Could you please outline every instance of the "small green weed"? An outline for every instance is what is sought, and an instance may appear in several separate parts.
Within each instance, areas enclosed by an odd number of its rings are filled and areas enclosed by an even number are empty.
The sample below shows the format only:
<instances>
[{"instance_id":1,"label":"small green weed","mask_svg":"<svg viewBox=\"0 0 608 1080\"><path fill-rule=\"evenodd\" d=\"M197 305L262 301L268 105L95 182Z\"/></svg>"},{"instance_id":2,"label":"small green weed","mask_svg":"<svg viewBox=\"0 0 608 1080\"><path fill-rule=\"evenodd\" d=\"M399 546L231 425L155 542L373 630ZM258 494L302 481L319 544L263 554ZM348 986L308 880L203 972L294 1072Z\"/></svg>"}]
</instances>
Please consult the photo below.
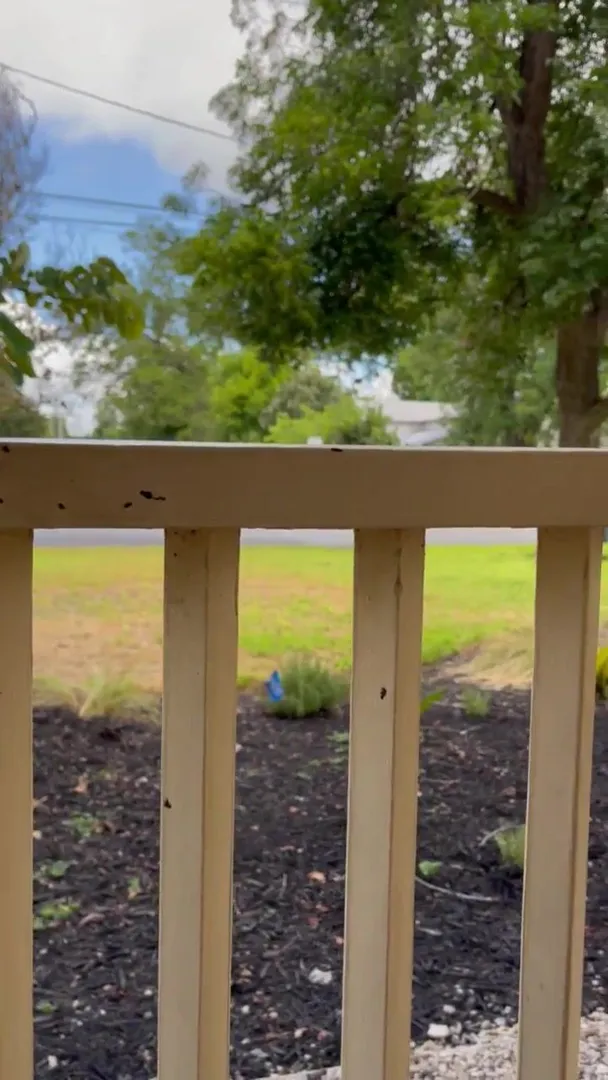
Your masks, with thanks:
<instances>
[{"instance_id":1,"label":"small green weed","mask_svg":"<svg viewBox=\"0 0 608 1080\"><path fill-rule=\"evenodd\" d=\"M51 1002L46 1000L43 1000L35 1004L36 1012L42 1015L51 1015L57 1011L57 1006Z\"/></svg>"},{"instance_id":2,"label":"small green weed","mask_svg":"<svg viewBox=\"0 0 608 1080\"><path fill-rule=\"evenodd\" d=\"M347 674L333 672L318 659L304 654L290 658L281 674L283 696L281 700L271 703L270 710L276 716L287 719L300 719L334 711L348 700L349 680Z\"/></svg>"},{"instance_id":3,"label":"small green weed","mask_svg":"<svg viewBox=\"0 0 608 1080\"><path fill-rule=\"evenodd\" d=\"M328 742L335 747L335 751L333 759L333 763L337 765L342 765L348 758L349 734L346 730L342 732L334 732L328 735Z\"/></svg>"},{"instance_id":4,"label":"small green weed","mask_svg":"<svg viewBox=\"0 0 608 1080\"><path fill-rule=\"evenodd\" d=\"M494 838L498 849L503 866L516 868L523 871L525 862L525 847L526 831L524 825L508 827L497 832Z\"/></svg>"},{"instance_id":5,"label":"small green weed","mask_svg":"<svg viewBox=\"0 0 608 1080\"><path fill-rule=\"evenodd\" d=\"M440 861L432 860L424 860L419 862L418 867L418 872L421 877L426 880L430 880L438 875L442 867L442 863Z\"/></svg>"},{"instance_id":6,"label":"small green weed","mask_svg":"<svg viewBox=\"0 0 608 1080\"><path fill-rule=\"evenodd\" d=\"M467 716L478 718L485 718L488 714L491 703L491 694L483 689L472 687L467 687L462 691L461 698L462 707Z\"/></svg>"},{"instance_id":7,"label":"small green weed","mask_svg":"<svg viewBox=\"0 0 608 1080\"><path fill-rule=\"evenodd\" d=\"M65 875L70 867L70 863L66 861L58 860L53 862L42 864L37 872L37 878L41 881L53 881L61 880Z\"/></svg>"},{"instance_id":8,"label":"small green weed","mask_svg":"<svg viewBox=\"0 0 608 1080\"><path fill-rule=\"evenodd\" d=\"M46 903L37 908L33 922L35 931L39 931L56 927L67 920L78 910L80 906L77 902L69 900L59 900Z\"/></svg>"},{"instance_id":9,"label":"small green weed","mask_svg":"<svg viewBox=\"0 0 608 1080\"><path fill-rule=\"evenodd\" d=\"M94 815L87 813L80 813L72 816L66 823L76 835L83 840L89 839L93 835L99 832L101 828L100 822Z\"/></svg>"},{"instance_id":10,"label":"small green weed","mask_svg":"<svg viewBox=\"0 0 608 1080\"><path fill-rule=\"evenodd\" d=\"M142 893L142 887L140 879L136 876L135 877L130 878L128 883L127 894L129 900L134 900Z\"/></svg>"},{"instance_id":11,"label":"small green weed","mask_svg":"<svg viewBox=\"0 0 608 1080\"><path fill-rule=\"evenodd\" d=\"M343 731L341 732L335 732L328 735L328 741L338 746L348 746L349 738L348 732Z\"/></svg>"},{"instance_id":12,"label":"small green weed","mask_svg":"<svg viewBox=\"0 0 608 1080\"><path fill-rule=\"evenodd\" d=\"M420 710L421 716L425 714L431 706L441 701L444 696L444 692L440 690L436 691L430 692L421 698Z\"/></svg>"}]
</instances>

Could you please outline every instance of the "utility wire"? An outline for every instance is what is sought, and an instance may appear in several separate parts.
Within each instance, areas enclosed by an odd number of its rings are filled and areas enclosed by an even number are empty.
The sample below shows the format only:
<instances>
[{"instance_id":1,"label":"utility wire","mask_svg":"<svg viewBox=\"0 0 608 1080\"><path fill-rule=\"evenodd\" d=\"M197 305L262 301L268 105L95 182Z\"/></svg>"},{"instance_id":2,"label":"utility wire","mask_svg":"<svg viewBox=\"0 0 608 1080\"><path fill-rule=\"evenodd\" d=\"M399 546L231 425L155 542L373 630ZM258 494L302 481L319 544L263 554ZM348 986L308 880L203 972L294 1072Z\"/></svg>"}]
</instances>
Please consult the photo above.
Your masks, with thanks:
<instances>
[{"instance_id":1,"label":"utility wire","mask_svg":"<svg viewBox=\"0 0 608 1080\"><path fill-rule=\"evenodd\" d=\"M123 221L104 219L96 219L75 217L67 215L41 215L37 220L43 222L53 222L78 225L97 226L107 226L125 229L137 228L137 222L133 221Z\"/></svg>"},{"instance_id":2,"label":"utility wire","mask_svg":"<svg viewBox=\"0 0 608 1080\"><path fill-rule=\"evenodd\" d=\"M70 215L48 214L43 214L36 217L36 222L59 222L86 225L99 225L112 226L127 229L134 229L139 227L140 223L136 220L129 221L110 219L93 219Z\"/></svg>"},{"instance_id":3,"label":"utility wire","mask_svg":"<svg viewBox=\"0 0 608 1080\"><path fill-rule=\"evenodd\" d=\"M109 98L93 92L74 87L64 83L0 61L0 68L66 92L92 100L135 114L147 117L162 123L175 126L201 134L212 136L225 141L236 142L237 140L231 134L218 131L171 117Z\"/></svg>"},{"instance_id":4,"label":"utility wire","mask_svg":"<svg viewBox=\"0 0 608 1080\"><path fill-rule=\"evenodd\" d=\"M99 197L77 195L77 194L40 191L36 193L37 197L44 199L65 201L111 207L122 209L129 209L160 214L172 213L171 208L140 203L117 200ZM183 216L192 216L197 212L188 210L180 211Z\"/></svg>"}]
</instances>

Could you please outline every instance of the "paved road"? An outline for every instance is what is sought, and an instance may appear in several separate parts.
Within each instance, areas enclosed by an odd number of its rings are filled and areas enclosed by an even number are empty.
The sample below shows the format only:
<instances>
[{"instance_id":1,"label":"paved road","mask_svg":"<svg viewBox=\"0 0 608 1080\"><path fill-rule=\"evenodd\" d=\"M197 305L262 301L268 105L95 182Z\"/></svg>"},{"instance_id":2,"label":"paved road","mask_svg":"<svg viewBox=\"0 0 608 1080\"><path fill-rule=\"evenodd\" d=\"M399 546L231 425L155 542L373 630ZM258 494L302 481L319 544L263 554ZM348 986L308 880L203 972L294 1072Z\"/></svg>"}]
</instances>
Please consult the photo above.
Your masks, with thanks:
<instances>
[{"instance_id":1,"label":"paved road","mask_svg":"<svg viewBox=\"0 0 608 1080\"><path fill-rule=\"evenodd\" d=\"M36 544L41 547L59 547L156 546L162 543L162 532L157 530L97 530L39 530L36 535ZM352 547L352 532L346 531L296 530L292 531L274 530L243 530L243 540L244 544L304 546L338 548ZM534 544L537 532L533 529L518 530L505 529L430 529L427 534L428 543L450 545L493 545Z\"/></svg>"}]
</instances>

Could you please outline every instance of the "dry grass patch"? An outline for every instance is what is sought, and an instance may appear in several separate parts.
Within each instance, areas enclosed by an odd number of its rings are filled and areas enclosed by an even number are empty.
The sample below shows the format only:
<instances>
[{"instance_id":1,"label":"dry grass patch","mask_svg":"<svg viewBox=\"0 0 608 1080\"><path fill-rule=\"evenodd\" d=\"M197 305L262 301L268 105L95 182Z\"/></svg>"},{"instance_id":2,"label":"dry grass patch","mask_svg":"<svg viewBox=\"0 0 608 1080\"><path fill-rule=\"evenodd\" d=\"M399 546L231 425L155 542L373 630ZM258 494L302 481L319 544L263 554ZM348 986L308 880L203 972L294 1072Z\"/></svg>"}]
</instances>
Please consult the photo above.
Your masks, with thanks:
<instances>
[{"instance_id":1,"label":"dry grass patch","mask_svg":"<svg viewBox=\"0 0 608 1080\"><path fill-rule=\"evenodd\" d=\"M87 679L126 680L146 691L159 692L161 678L162 592L162 550L158 548L38 549L35 560L35 669L37 677L69 686L83 686ZM427 554L424 642L424 660L430 664L457 655L454 672L491 685L525 684L531 672L534 576L534 551L528 547L430 547ZM242 682L263 679L291 653L311 653L329 666L342 670L349 667L352 618L352 551L336 549L249 547L243 549L241 570L239 671ZM604 588L603 613L608 615L608 596Z\"/></svg>"}]
</instances>

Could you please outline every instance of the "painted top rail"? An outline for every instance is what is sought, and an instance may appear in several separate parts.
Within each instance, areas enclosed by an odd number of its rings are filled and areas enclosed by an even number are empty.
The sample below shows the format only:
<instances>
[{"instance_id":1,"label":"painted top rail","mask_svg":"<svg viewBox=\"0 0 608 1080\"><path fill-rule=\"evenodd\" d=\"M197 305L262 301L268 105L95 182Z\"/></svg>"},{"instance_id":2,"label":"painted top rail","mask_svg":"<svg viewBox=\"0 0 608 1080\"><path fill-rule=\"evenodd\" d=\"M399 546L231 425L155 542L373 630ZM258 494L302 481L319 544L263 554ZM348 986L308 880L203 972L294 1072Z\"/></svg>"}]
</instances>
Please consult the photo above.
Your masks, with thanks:
<instances>
[{"instance_id":1,"label":"painted top rail","mask_svg":"<svg viewBox=\"0 0 608 1080\"><path fill-rule=\"evenodd\" d=\"M0 528L127 528L202 527L295 528L520 527L604 525L608 522L608 450L428 449L353 447L296 447L59 441L4 440L0 442Z\"/></svg>"}]
</instances>

